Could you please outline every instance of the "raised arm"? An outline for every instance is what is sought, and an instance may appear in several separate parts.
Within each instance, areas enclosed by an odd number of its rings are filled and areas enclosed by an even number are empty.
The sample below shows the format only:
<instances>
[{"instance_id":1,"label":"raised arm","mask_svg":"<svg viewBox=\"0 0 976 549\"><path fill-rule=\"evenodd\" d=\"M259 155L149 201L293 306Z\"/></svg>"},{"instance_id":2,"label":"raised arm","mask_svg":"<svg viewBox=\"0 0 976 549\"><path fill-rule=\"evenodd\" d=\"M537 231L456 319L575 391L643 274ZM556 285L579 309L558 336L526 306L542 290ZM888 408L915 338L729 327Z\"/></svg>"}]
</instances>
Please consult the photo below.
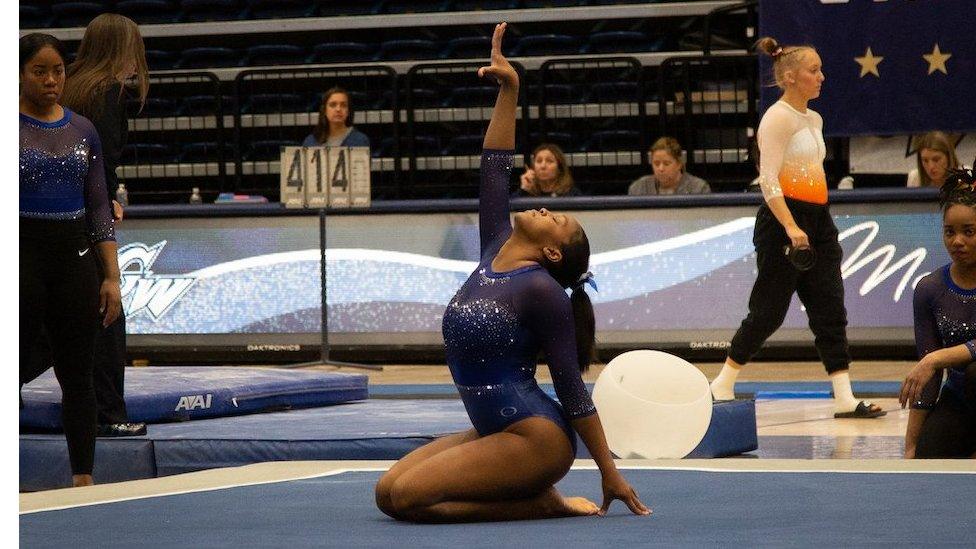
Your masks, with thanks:
<instances>
[{"instance_id":1,"label":"raised arm","mask_svg":"<svg viewBox=\"0 0 976 549\"><path fill-rule=\"evenodd\" d=\"M495 27L492 39L491 65L478 69L479 77L491 79L501 86L483 142L484 152L481 163L479 222L482 252L503 233L510 231L508 188L515 143L515 117L519 92L519 80L517 72L503 55L501 49L502 41L507 24L502 22Z\"/></svg>"},{"instance_id":2,"label":"raised arm","mask_svg":"<svg viewBox=\"0 0 976 549\"><path fill-rule=\"evenodd\" d=\"M515 145L515 115L518 101L519 87L519 79L518 74L502 53L501 46L507 23L500 23L495 27L492 39L491 65L479 68L478 75L483 78L488 77L493 79L500 87L496 102L483 143L484 149L503 150L513 150Z\"/></svg>"}]
</instances>

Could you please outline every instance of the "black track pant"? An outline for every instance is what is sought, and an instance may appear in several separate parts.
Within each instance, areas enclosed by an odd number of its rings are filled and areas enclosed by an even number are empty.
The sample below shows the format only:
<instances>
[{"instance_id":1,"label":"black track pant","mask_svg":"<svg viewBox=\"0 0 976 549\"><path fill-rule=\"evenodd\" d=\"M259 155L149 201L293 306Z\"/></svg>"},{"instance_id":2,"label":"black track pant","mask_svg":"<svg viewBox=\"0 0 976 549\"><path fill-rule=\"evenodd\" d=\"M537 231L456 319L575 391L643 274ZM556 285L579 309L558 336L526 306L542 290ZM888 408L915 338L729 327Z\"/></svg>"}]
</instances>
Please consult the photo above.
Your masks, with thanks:
<instances>
[{"instance_id":1,"label":"black track pant","mask_svg":"<svg viewBox=\"0 0 976 549\"><path fill-rule=\"evenodd\" d=\"M126 339L124 310L113 324L103 329L99 329L95 340L94 351L94 385L98 412L97 419L98 424L109 424L129 422L124 399L124 379L126 359ZM54 361L51 348L46 331L37 335L32 347L30 367L26 370L22 368L20 381L22 385L31 382L53 365Z\"/></svg>"},{"instance_id":2,"label":"black track pant","mask_svg":"<svg viewBox=\"0 0 976 549\"><path fill-rule=\"evenodd\" d=\"M936 404L923 423L916 446L915 458L972 458L976 452L976 361L966 368L963 400L955 393L944 388Z\"/></svg>"},{"instance_id":3,"label":"black track pant","mask_svg":"<svg viewBox=\"0 0 976 549\"><path fill-rule=\"evenodd\" d=\"M100 329L96 339L94 351L94 380L99 424L112 424L129 422L124 399L124 379L126 360L126 328L124 312L120 311L118 319L108 327Z\"/></svg>"},{"instance_id":4,"label":"black track pant","mask_svg":"<svg viewBox=\"0 0 976 549\"><path fill-rule=\"evenodd\" d=\"M53 353L55 373L62 390L62 418L73 474L91 474L93 466L96 428L96 404L93 383L93 348L96 331L100 326L98 307L100 280L96 263L97 249L89 242L85 220L59 221L20 219L20 284L19 343L21 372L31 369L33 348L39 334L43 329L47 332Z\"/></svg>"},{"instance_id":5,"label":"black track pant","mask_svg":"<svg viewBox=\"0 0 976 549\"><path fill-rule=\"evenodd\" d=\"M750 297L748 314L733 338L728 357L740 364L747 363L784 321L792 296L796 292L807 311L810 327L815 337L815 345L828 373L849 369L850 357L846 333L847 319L841 270L842 250L838 241L838 232L827 206L786 199L787 204L797 224L807 234L816 254L816 262L812 269L802 272L793 267L783 250L790 243L785 230L765 204L758 210L753 239L757 254L758 275Z\"/></svg>"}]
</instances>

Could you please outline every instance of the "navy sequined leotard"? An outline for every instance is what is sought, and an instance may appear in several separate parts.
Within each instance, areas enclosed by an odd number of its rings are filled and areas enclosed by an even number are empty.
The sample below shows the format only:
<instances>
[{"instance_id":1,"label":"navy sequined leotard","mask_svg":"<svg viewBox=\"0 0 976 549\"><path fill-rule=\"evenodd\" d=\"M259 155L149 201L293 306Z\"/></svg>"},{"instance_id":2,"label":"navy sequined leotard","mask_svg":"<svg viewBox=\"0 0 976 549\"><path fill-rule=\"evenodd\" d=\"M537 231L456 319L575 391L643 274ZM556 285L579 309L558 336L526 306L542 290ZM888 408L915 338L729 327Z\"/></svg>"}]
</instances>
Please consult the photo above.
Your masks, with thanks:
<instances>
[{"instance_id":1,"label":"navy sequined leotard","mask_svg":"<svg viewBox=\"0 0 976 549\"><path fill-rule=\"evenodd\" d=\"M569 297L545 269L537 265L500 273L492 271L491 262L513 230L510 222L508 187L513 151L485 150L482 155L479 218L481 259L478 266L452 299L444 314L443 325L447 362L468 414L478 433L483 436L501 431L517 421L534 416L548 417L562 427L576 449L575 434L567 421L589 415L596 411L583 383L578 368L573 315ZM561 406L543 392L535 382L536 361L540 350L544 351Z\"/></svg>"},{"instance_id":2,"label":"navy sequined leotard","mask_svg":"<svg viewBox=\"0 0 976 549\"><path fill-rule=\"evenodd\" d=\"M951 279L949 264L940 269L925 276L916 286L914 297L914 324L917 350L920 358L934 351L963 344L968 348L972 359L976 362L976 291L959 288ZM947 379L944 390L952 392L962 403L967 401L964 391L965 364L947 369ZM939 396L942 376L936 374L925 387L918 402L913 403L912 408L931 409ZM976 407L976 402L968 405Z\"/></svg>"},{"instance_id":3,"label":"navy sequined leotard","mask_svg":"<svg viewBox=\"0 0 976 549\"><path fill-rule=\"evenodd\" d=\"M88 236L93 243L115 239L111 206L105 187L105 174L100 141L94 125L87 119L65 108L63 119L48 123L20 114L20 187L19 198L21 218L56 221L85 220Z\"/></svg>"}]
</instances>

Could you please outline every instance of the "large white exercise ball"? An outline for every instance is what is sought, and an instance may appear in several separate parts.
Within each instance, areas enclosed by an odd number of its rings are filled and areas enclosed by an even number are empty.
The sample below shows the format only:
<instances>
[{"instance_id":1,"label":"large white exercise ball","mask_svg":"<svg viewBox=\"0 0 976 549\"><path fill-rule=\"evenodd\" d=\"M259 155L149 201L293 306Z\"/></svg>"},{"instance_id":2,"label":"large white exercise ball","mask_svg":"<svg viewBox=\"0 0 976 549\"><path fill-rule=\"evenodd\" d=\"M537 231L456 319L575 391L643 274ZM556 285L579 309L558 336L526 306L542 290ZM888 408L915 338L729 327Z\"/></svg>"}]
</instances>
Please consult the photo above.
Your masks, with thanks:
<instances>
[{"instance_id":1,"label":"large white exercise ball","mask_svg":"<svg viewBox=\"0 0 976 549\"><path fill-rule=\"evenodd\" d=\"M683 458L700 443L708 428L712 412L712 399L708 382L704 374L687 361L665 352L649 350L637 350L624 353L610 361L597 379L592 396L603 425L609 447L613 453L622 458Z\"/></svg>"}]
</instances>

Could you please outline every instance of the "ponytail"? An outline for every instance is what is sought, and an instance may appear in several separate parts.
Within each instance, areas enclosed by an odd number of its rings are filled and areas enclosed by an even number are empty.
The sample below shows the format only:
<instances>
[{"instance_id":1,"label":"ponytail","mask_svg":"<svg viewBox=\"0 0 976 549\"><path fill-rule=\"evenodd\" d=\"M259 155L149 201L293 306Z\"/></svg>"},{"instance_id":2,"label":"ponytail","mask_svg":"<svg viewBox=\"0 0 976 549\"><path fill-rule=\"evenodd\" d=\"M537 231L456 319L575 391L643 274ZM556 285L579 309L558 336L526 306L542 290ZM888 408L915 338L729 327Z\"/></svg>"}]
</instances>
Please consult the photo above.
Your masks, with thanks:
<instances>
[{"instance_id":1,"label":"ponytail","mask_svg":"<svg viewBox=\"0 0 976 549\"><path fill-rule=\"evenodd\" d=\"M543 266L562 288L572 288L571 299L575 329L577 354L580 372L586 372L594 358L595 338L595 319L592 304L583 287L586 283L590 256L590 249L587 236L581 227L568 243L561 247L562 258L558 263L543 259Z\"/></svg>"},{"instance_id":2,"label":"ponytail","mask_svg":"<svg viewBox=\"0 0 976 549\"><path fill-rule=\"evenodd\" d=\"M586 372L595 358L595 319L593 307L590 299L581 285L574 288L571 294L571 301L574 319L577 353L580 372Z\"/></svg>"}]
</instances>

